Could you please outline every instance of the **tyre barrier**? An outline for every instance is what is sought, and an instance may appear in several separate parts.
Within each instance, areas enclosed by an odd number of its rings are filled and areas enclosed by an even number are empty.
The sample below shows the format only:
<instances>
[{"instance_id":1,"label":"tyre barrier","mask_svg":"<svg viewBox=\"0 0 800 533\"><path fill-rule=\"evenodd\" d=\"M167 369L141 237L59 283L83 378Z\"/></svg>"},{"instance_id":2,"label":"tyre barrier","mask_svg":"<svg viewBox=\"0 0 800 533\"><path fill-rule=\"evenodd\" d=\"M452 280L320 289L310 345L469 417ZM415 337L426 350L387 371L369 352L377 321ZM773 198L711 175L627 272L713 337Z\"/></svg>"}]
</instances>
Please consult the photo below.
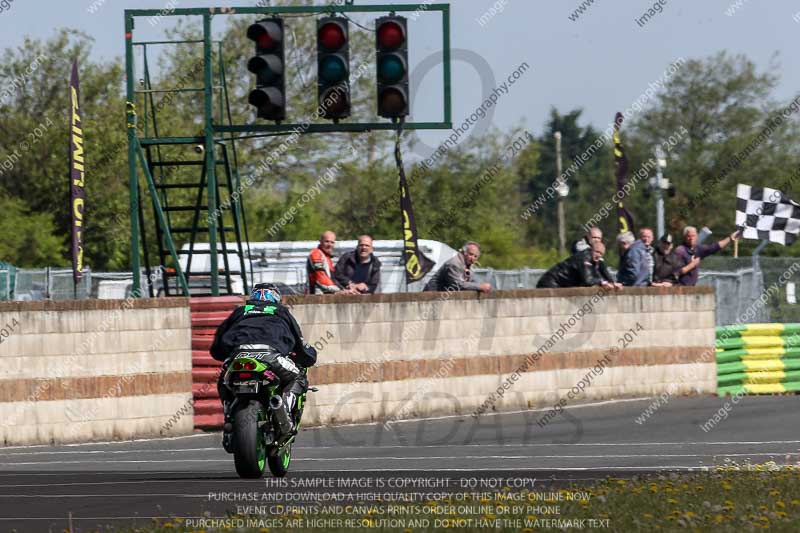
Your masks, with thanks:
<instances>
[{"instance_id":1,"label":"tyre barrier","mask_svg":"<svg viewBox=\"0 0 800 533\"><path fill-rule=\"evenodd\" d=\"M225 296L221 297L195 297L190 299L190 305L192 332L192 383L194 411L194 428L208 430L221 428L223 421L223 414L216 386L221 364L210 356L209 351L217 328L236 307L243 304L243 298L239 296Z\"/></svg>"},{"instance_id":2,"label":"tyre barrier","mask_svg":"<svg viewBox=\"0 0 800 533\"><path fill-rule=\"evenodd\" d=\"M800 324L766 323L716 327L716 352L718 383L717 391L719 396L751 394L768 394L800 391Z\"/></svg>"}]
</instances>

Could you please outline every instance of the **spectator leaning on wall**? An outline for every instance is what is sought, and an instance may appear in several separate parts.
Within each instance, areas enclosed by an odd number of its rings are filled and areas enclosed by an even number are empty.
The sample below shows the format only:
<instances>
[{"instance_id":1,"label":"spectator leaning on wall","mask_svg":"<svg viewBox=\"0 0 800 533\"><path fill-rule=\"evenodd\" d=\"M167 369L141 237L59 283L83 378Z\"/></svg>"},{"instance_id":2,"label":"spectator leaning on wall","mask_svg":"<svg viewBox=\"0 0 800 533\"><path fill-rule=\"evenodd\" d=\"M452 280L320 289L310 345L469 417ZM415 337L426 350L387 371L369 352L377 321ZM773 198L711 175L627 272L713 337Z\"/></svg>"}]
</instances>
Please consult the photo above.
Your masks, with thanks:
<instances>
[{"instance_id":1,"label":"spectator leaning on wall","mask_svg":"<svg viewBox=\"0 0 800 533\"><path fill-rule=\"evenodd\" d=\"M655 260L654 256L655 250L653 246L654 236L652 228L648 227L644 227L639 230L639 240L643 243L648 254L646 258L647 259L648 283L652 284L653 280L655 265Z\"/></svg>"},{"instance_id":2,"label":"spectator leaning on wall","mask_svg":"<svg viewBox=\"0 0 800 533\"><path fill-rule=\"evenodd\" d=\"M640 240L635 240L632 232L628 231L617 235L617 242L620 249L621 257L620 266L617 277L618 281L625 286L645 286L649 285L649 264L648 259L649 255L644 243Z\"/></svg>"},{"instance_id":3,"label":"spectator leaning on wall","mask_svg":"<svg viewBox=\"0 0 800 533\"><path fill-rule=\"evenodd\" d=\"M337 283L342 287L353 290L360 294L374 294L380 282L381 270L381 263L373 253L373 238L368 235L363 235L358 238L358 244L356 249L342 255L336 264L334 277Z\"/></svg>"},{"instance_id":4,"label":"spectator leaning on wall","mask_svg":"<svg viewBox=\"0 0 800 533\"><path fill-rule=\"evenodd\" d=\"M308 279L308 289L311 294L353 294L357 292L350 289L341 289L332 278L332 275L335 271L331 257L335 246L336 236L332 231L326 231L321 235L318 247L311 251L306 264Z\"/></svg>"},{"instance_id":5,"label":"spectator leaning on wall","mask_svg":"<svg viewBox=\"0 0 800 533\"><path fill-rule=\"evenodd\" d=\"M443 264L425 286L424 291L454 291L475 290L483 292L489 292L493 289L489 283L479 283L472 281L472 274L470 268L480 257L480 247L478 243L469 240L455 256Z\"/></svg>"},{"instance_id":6,"label":"spectator leaning on wall","mask_svg":"<svg viewBox=\"0 0 800 533\"><path fill-rule=\"evenodd\" d=\"M551 267L538 281L537 288L589 287L598 285L620 287L621 285L605 278L600 271L600 266L606 248L602 242L593 242L590 248L574 254L569 258Z\"/></svg>"},{"instance_id":7,"label":"spectator leaning on wall","mask_svg":"<svg viewBox=\"0 0 800 533\"><path fill-rule=\"evenodd\" d=\"M679 285L692 286L696 285L699 275L699 265L702 259L717 252L728 245L730 241L738 239L738 230L733 232L727 237L719 241L707 245L697 244L697 231L695 227L691 226L686 226L683 231L684 243L676 248L675 253L679 269L677 273Z\"/></svg>"},{"instance_id":8,"label":"spectator leaning on wall","mask_svg":"<svg viewBox=\"0 0 800 533\"><path fill-rule=\"evenodd\" d=\"M590 227L587 232L584 238L578 240L573 243L571 248L572 254L590 250L592 243L603 243L603 234L601 229L597 227ZM614 278L610 273L602 256L597 266L598 271L603 279L612 284L614 283Z\"/></svg>"}]
</instances>

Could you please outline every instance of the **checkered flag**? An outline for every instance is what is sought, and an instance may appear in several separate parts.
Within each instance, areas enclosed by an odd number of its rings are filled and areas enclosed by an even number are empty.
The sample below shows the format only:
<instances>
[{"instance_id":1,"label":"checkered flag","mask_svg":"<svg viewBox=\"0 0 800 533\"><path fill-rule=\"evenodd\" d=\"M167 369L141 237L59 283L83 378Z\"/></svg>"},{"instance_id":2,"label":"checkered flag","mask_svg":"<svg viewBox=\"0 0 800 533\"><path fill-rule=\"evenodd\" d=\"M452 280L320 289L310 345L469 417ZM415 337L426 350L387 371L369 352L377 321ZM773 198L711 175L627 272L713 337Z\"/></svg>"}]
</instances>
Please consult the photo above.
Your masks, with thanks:
<instances>
[{"instance_id":1,"label":"checkered flag","mask_svg":"<svg viewBox=\"0 0 800 533\"><path fill-rule=\"evenodd\" d=\"M777 189L752 187L748 185L737 184L736 226L742 231L743 237L749 239L767 240L785 245L789 245L795 241L800 230L800 204L792 200Z\"/></svg>"}]
</instances>

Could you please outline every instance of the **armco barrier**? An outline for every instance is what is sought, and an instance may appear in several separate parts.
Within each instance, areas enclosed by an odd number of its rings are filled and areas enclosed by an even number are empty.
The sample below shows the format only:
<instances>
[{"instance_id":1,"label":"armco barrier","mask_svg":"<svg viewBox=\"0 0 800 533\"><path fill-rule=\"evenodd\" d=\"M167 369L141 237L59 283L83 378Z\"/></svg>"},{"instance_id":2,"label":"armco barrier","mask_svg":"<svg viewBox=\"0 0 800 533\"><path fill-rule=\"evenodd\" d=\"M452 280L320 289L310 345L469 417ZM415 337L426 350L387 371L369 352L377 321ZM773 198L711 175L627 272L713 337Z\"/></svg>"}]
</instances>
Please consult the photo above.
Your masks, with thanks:
<instances>
[{"instance_id":1,"label":"armco barrier","mask_svg":"<svg viewBox=\"0 0 800 533\"><path fill-rule=\"evenodd\" d=\"M238 296L224 296L222 297L196 297L190 299L190 303L192 334L191 338L192 358L192 387L194 403L194 427L201 429L213 429L221 427L224 419L216 386L221 364L210 356L209 351L217 328L230 313L244 302L243 298Z\"/></svg>"},{"instance_id":2,"label":"armco barrier","mask_svg":"<svg viewBox=\"0 0 800 533\"><path fill-rule=\"evenodd\" d=\"M716 330L718 395L764 394L800 391L800 324L786 324L774 323L718 327Z\"/></svg>"}]
</instances>

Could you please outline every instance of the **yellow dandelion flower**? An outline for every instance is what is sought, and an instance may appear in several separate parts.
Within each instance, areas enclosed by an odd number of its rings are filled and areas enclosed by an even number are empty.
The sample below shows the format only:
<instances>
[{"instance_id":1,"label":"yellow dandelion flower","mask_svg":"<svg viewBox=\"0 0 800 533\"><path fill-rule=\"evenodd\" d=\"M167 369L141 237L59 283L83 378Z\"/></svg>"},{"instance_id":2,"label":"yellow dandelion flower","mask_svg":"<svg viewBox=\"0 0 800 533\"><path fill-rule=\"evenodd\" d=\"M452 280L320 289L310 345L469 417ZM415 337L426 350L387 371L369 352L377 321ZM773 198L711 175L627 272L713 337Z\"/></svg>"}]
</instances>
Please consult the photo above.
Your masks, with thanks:
<instances>
[{"instance_id":1,"label":"yellow dandelion flower","mask_svg":"<svg viewBox=\"0 0 800 533\"><path fill-rule=\"evenodd\" d=\"M673 504L677 504L678 502L679 501L673 498L670 498L666 501L669 503Z\"/></svg>"},{"instance_id":2,"label":"yellow dandelion flower","mask_svg":"<svg viewBox=\"0 0 800 533\"><path fill-rule=\"evenodd\" d=\"M732 485L731 484L727 482L723 482L722 484L722 488L725 490L730 490L732 489Z\"/></svg>"},{"instance_id":3,"label":"yellow dandelion flower","mask_svg":"<svg viewBox=\"0 0 800 533\"><path fill-rule=\"evenodd\" d=\"M652 514L648 513L644 513L643 516L644 518L649 519L653 519L654 516Z\"/></svg>"},{"instance_id":4,"label":"yellow dandelion flower","mask_svg":"<svg viewBox=\"0 0 800 533\"><path fill-rule=\"evenodd\" d=\"M782 501L778 501L774 504L778 507L781 508L785 508L786 506L786 504Z\"/></svg>"},{"instance_id":5,"label":"yellow dandelion flower","mask_svg":"<svg viewBox=\"0 0 800 533\"><path fill-rule=\"evenodd\" d=\"M800 505L800 500L794 499L789 503L794 506Z\"/></svg>"},{"instance_id":6,"label":"yellow dandelion flower","mask_svg":"<svg viewBox=\"0 0 800 533\"><path fill-rule=\"evenodd\" d=\"M781 493L777 490L773 489L774 490L769 491L769 495L772 496L777 496Z\"/></svg>"}]
</instances>

